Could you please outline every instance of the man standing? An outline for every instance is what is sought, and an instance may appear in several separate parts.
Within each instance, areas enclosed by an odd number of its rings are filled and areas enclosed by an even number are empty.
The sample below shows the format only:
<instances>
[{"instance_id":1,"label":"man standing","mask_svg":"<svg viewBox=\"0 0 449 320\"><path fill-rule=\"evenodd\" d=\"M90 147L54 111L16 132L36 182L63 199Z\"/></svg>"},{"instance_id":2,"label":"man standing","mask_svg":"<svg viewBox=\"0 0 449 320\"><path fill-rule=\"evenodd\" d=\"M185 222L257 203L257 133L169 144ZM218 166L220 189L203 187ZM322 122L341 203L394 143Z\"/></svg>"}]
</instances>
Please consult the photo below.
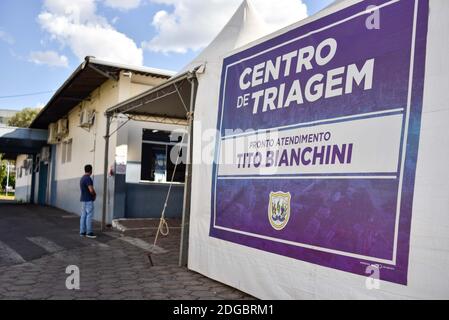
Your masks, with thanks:
<instances>
[{"instance_id":1,"label":"man standing","mask_svg":"<svg viewBox=\"0 0 449 320\"><path fill-rule=\"evenodd\" d=\"M94 202L96 198L96 193L93 186L93 182L91 178L92 172L92 165L86 165L84 169L86 174L81 178L80 183L81 196L80 200L82 204L82 209L80 223L80 236L84 237L86 236L89 238L96 238L93 232L92 227L92 222L94 211Z\"/></svg>"}]
</instances>

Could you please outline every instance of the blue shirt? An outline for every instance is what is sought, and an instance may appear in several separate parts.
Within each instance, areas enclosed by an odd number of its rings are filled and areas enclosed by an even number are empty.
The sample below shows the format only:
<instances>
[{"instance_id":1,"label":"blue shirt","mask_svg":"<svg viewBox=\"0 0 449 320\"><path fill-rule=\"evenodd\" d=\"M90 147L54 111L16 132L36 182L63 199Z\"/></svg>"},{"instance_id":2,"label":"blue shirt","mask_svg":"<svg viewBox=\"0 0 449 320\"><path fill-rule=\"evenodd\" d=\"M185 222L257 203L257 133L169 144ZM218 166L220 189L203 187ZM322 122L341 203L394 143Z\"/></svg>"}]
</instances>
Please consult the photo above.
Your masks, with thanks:
<instances>
[{"instance_id":1,"label":"blue shirt","mask_svg":"<svg viewBox=\"0 0 449 320\"><path fill-rule=\"evenodd\" d=\"M85 175L81 178L80 182L80 186L81 194L80 201L83 202L90 202L95 201L94 196L90 193L89 188L89 186L93 186L93 182L90 176L86 175Z\"/></svg>"}]
</instances>

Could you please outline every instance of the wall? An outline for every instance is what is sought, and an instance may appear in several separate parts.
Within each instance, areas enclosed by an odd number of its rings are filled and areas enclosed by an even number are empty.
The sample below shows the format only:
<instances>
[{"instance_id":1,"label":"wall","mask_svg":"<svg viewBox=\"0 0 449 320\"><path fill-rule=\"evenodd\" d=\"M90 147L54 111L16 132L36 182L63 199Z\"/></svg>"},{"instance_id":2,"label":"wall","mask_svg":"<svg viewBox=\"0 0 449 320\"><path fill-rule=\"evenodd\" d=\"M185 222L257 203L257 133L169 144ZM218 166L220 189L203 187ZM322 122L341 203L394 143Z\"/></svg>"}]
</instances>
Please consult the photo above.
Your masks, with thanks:
<instances>
[{"instance_id":1,"label":"wall","mask_svg":"<svg viewBox=\"0 0 449 320\"><path fill-rule=\"evenodd\" d=\"M68 163L62 164L62 143L54 147L55 155L54 172L53 170L54 180L52 184L52 205L70 212L79 214L80 207L79 198L79 180L84 172L84 165L90 164L94 167L93 174L94 186L97 192L94 220L101 220L102 215L104 156L105 144L106 120L104 113L107 109L128 98L135 94L148 90L151 86L161 82L162 80L149 77L129 75L122 72L118 82L109 80L91 94L91 101L83 101L68 114L69 124L69 134L63 141L72 140L72 160ZM114 177L107 177L108 181L107 204L107 222L112 221L115 204L114 190L115 186ZM95 123L89 130L79 127L79 116L83 107L95 111L96 115ZM125 131L120 130L111 136L109 144L109 166L113 165L115 158L115 148L117 140L127 136ZM111 126L112 133L123 123L123 119L114 119Z\"/></svg>"},{"instance_id":2,"label":"wall","mask_svg":"<svg viewBox=\"0 0 449 320\"><path fill-rule=\"evenodd\" d=\"M32 174L26 174L27 172L26 170L21 168L23 166L24 162L28 157L27 155L19 155L16 160L16 187L15 196L17 201L25 202L29 202L31 197L31 186ZM19 176L19 170L23 171L22 172L22 177Z\"/></svg>"},{"instance_id":3,"label":"wall","mask_svg":"<svg viewBox=\"0 0 449 320\"><path fill-rule=\"evenodd\" d=\"M118 84L110 79L91 94L91 101L81 103L68 114L69 126L69 134L64 138L64 142L72 138L72 158L70 162L62 164L62 144L59 144L54 147L55 154L53 192L54 201L53 205L69 212L75 213L79 213L79 180L84 172L84 165L91 164L94 169L93 174L94 186L96 187L98 195L96 204L95 219L97 220L101 219L101 212L103 176L103 166L104 140L102 137L105 133L106 121L103 114L107 108L117 103L117 90ZM78 126L80 113L83 107L95 111L96 116L94 125L89 129L85 129ZM112 146L115 140L111 139ZM109 158L112 159L112 151Z\"/></svg>"},{"instance_id":4,"label":"wall","mask_svg":"<svg viewBox=\"0 0 449 320\"><path fill-rule=\"evenodd\" d=\"M126 190L127 194L126 203L126 218L160 218L162 213L169 186L168 184L127 184ZM165 215L168 218L182 218L183 205L184 185L176 185L172 187Z\"/></svg>"}]
</instances>

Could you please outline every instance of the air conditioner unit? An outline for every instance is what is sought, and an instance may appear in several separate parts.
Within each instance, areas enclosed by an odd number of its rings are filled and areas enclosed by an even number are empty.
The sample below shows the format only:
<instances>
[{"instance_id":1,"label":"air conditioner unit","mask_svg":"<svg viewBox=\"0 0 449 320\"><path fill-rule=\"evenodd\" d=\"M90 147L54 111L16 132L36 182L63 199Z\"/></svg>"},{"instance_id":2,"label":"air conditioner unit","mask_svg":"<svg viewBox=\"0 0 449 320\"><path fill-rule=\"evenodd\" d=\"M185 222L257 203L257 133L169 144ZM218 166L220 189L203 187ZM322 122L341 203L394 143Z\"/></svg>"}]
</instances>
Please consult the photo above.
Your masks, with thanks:
<instances>
[{"instance_id":1,"label":"air conditioner unit","mask_svg":"<svg viewBox=\"0 0 449 320\"><path fill-rule=\"evenodd\" d=\"M91 110L85 109L81 110L79 126L83 128L88 128L92 126L93 124L94 118L94 114Z\"/></svg>"},{"instance_id":2,"label":"air conditioner unit","mask_svg":"<svg viewBox=\"0 0 449 320\"><path fill-rule=\"evenodd\" d=\"M59 138L67 135L69 131L68 128L68 119L59 119L57 123L57 135Z\"/></svg>"},{"instance_id":3,"label":"air conditioner unit","mask_svg":"<svg viewBox=\"0 0 449 320\"><path fill-rule=\"evenodd\" d=\"M51 123L48 128L48 138L47 143L50 144L56 144L58 143L58 139L57 124L55 123Z\"/></svg>"}]
</instances>

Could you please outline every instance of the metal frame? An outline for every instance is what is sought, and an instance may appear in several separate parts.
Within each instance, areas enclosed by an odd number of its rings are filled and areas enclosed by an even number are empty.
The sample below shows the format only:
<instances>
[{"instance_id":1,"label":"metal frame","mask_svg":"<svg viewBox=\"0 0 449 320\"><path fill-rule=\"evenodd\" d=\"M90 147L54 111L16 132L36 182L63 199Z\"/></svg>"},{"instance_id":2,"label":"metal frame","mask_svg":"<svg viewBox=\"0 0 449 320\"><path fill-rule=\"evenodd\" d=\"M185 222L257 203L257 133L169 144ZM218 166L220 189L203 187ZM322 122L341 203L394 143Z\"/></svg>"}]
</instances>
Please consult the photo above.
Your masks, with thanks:
<instances>
[{"instance_id":1,"label":"metal frame","mask_svg":"<svg viewBox=\"0 0 449 320\"><path fill-rule=\"evenodd\" d=\"M179 261L178 266L186 266L188 261L188 247L189 227L191 203L191 188L192 168L193 152L192 154L193 146L193 135L194 131L193 124L195 108L197 85L198 85L196 77L188 80L191 82L191 98L189 111L188 116L189 126L189 133L188 138L189 140L187 152L187 160L184 192L183 209L181 231L181 239Z\"/></svg>"},{"instance_id":2,"label":"metal frame","mask_svg":"<svg viewBox=\"0 0 449 320\"><path fill-rule=\"evenodd\" d=\"M137 108L149 103L156 101L169 95L178 93L176 87L173 89L169 87L184 80L189 79L193 77L196 78L195 70L192 72L186 72L177 76L158 86L148 90L134 97L124 101L106 111L106 114L113 115L122 113L129 113ZM157 95L151 99L146 99L151 94Z\"/></svg>"},{"instance_id":3,"label":"metal frame","mask_svg":"<svg viewBox=\"0 0 449 320\"><path fill-rule=\"evenodd\" d=\"M107 197L107 189L108 185L107 181L109 152L109 140L112 135L118 131L121 127L111 133L111 128L112 118L120 114L126 114L129 119L138 121L171 124L187 125L189 134L188 138L186 171L183 204L180 251L179 260L179 266L186 266L188 258L188 244L191 197L192 160L193 140L193 124L195 108L196 96L198 84L196 76L196 70L184 73L168 81L160 86L147 91L138 96L123 102L118 105L107 110L105 114L107 120L106 124L105 145L104 172L103 189L102 230L104 231L106 227ZM146 114L132 114L132 111L144 105L158 100L172 94L177 94L186 112L186 117L182 119L173 118L165 116ZM180 93L178 83L187 80L191 86L191 95L188 109L186 103ZM155 94L157 96L146 101L144 98L151 94ZM166 91L172 84L175 88L175 90Z\"/></svg>"}]
</instances>

